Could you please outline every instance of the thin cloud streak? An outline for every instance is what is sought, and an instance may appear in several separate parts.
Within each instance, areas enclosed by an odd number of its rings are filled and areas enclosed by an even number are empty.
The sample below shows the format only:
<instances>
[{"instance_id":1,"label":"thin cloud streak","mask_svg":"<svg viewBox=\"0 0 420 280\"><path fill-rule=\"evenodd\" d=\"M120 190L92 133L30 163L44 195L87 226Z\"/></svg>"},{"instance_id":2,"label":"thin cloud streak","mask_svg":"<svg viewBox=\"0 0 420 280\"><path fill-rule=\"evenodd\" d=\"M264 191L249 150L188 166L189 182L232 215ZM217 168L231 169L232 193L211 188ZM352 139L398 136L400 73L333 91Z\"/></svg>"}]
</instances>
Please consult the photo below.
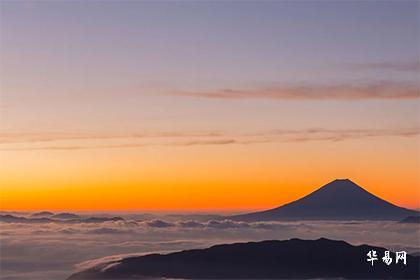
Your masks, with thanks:
<instances>
[{"instance_id":1,"label":"thin cloud streak","mask_svg":"<svg viewBox=\"0 0 420 280\"><path fill-rule=\"evenodd\" d=\"M144 143L130 143L126 144L104 145L98 145L86 146L82 145L76 146L54 146L32 147L12 148L8 148L0 149L0 151L26 151L33 150L31 151L42 150L81 150L104 149L115 149L136 148L154 146L186 146L209 145L224 145L228 144L241 143L232 139L221 139L219 140L202 140L183 142Z\"/></svg>"},{"instance_id":2,"label":"thin cloud streak","mask_svg":"<svg viewBox=\"0 0 420 280\"><path fill-rule=\"evenodd\" d=\"M76 140L101 140L124 139L132 139L155 138L172 138L195 137L219 137L224 135L218 132L197 132L187 133L171 131L162 131L160 132L129 133L119 134L95 133L75 133L53 132L42 132L32 133L28 132L18 133L0 133L0 144L19 143L25 143L32 142L30 143L63 141Z\"/></svg>"},{"instance_id":3,"label":"thin cloud streak","mask_svg":"<svg viewBox=\"0 0 420 280\"><path fill-rule=\"evenodd\" d=\"M154 146L173 146L178 147L203 146L243 145L270 143L299 143L313 141L328 141L333 142L378 137L414 137L420 134L420 128L386 129L335 129L309 128L311 129L293 130L281 129L275 130L231 135L227 133L218 132L217 135L212 133L198 133L174 134L173 138L163 134L162 139L171 139L152 142L118 143L110 144L77 144L38 146L10 147L1 148L0 151L25 151L48 150L80 150L103 149L117 149L136 148ZM35 144L30 136L26 144ZM183 138L177 138L181 135L190 135ZM87 136L77 139L89 139ZM21 144L22 138L15 144ZM9 142L2 144L11 144ZM207 137L201 135L208 135Z\"/></svg>"},{"instance_id":4,"label":"thin cloud streak","mask_svg":"<svg viewBox=\"0 0 420 280\"><path fill-rule=\"evenodd\" d=\"M419 85L414 83L382 81L382 82L363 84L348 84L326 85L304 85L286 86L264 87L256 89L235 89L229 88L213 91L176 91L171 93L171 95L180 96L205 98L214 99L247 99L251 98L256 99L297 100L341 100L339 101L354 100L387 99L415 99L420 97Z\"/></svg>"},{"instance_id":5,"label":"thin cloud streak","mask_svg":"<svg viewBox=\"0 0 420 280\"><path fill-rule=\"evenodd\" d=\"M420 70L420 61L416 60L412 60L414 61L400 62L383 62L363 63L349 64L345 65L345 68L351 70L389 70L393 71L410 72L419 72Z\"/></svg>"},{"instance_id":6,"label":"thin cloud streak","mask_svg":"<svg viewBox=\"0 0 420 280\"><path fill-rule=\"evenodd\" d=\"M420 128L398 129L394 130L378 129L349 129L335 130L329 129L316 128L312 129L297 131L278 130L274 130L268 133L268 135L276 135L280 136L285 135L292 135L286 142L296 142L319 141L335 141L333 142L355 139L375 137L390 137L394 136L403 137L412 137L420 134Z\"/></svg>"}]
</instances>

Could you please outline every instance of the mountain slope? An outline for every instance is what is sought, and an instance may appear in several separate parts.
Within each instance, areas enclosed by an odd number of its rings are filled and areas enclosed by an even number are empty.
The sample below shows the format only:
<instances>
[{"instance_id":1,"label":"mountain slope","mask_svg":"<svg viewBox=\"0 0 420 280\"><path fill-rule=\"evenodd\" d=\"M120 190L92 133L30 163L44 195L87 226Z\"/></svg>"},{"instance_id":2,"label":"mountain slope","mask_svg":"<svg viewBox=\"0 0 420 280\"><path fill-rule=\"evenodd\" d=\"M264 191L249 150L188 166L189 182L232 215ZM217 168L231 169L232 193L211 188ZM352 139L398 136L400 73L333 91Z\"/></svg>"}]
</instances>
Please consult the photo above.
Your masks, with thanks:
<instances>
[{"instance_id":1,"label":"mountain slope","mask_svg":"<svg viewBox=\"0 0 420 280\"><path fill-rule=\"evenodd\" d=\"M377 279L402 278L416 279L420 277L419 271L420 257L407 256L407 265L392 263L389 267L384 264L381 259L386 249L366 245L358 246L353 246L343 241L335 241L321 238L317 240L305 240L295 239L280 241L268 241L219 245L204 249L182 251L165 255L157 254L127 258L119 261L107 263L72 275L68 280L105 279L142 279L165 278L198 279L229 279L310 278L350 278ZM371 250L376 250L379 260L375 262L373 268L367 260L367 253ZM391 252L391 256L395 261L395 254Z\"/></svg>"},{"instance_id":2,"label":"mountain slope","mask_svg":"<svg viewBox=\"0 0 420 280\"><path fill-rule=\"evenodd\" d=\"M420 216L411 216L407 217L400 221L399 223L403 223L416 224L420 224Z\"/></svg>"},{"instance_id":3,"label":"mountain slope","mask_svg":"<svg viewBox=\"0 0 420 280\"><path fill-rule=\"evenodd\" d=\"M340 180L335 180L306 196L298 200L274 209L246 214L229 217L235 220L250 221L277 220L337 220L341 219L352 220L399 220L408 216L417 216L419 212L396 206L368 192L350 180L346 179Z\"/></svg>"}]
</instances>

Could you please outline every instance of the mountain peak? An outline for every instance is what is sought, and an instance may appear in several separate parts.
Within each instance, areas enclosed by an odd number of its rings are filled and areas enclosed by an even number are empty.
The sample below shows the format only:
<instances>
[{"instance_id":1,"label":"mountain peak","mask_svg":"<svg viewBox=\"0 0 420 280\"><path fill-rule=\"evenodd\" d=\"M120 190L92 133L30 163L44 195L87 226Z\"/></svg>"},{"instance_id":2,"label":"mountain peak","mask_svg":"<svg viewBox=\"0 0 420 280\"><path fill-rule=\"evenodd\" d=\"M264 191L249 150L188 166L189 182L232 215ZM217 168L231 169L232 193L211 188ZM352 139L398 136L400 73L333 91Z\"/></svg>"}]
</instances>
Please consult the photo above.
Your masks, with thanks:
<instances>
[{"instance_id":1,"label":"mountain peak","mask_svg":"<svg viewBox=\"0 0 420 280\"><path fill-rule=\"evenodd\" d=\"M399 220L405 217L418 215L418 212L393 205L369 192L349 179L336 179L297 200L282 206L264 211L234 216L232 218L238 220L291 220L303 219L318 220Z\"/></svg>"},{"instance_id":2,"label":"mountain peak","mask_svg":"<svg viewBox=\"0 0 420 280\"><path fill-rule=\"evenodd\" d=\"M328 190L337 192L336 195L355 192L363 192L368 193L366 190L351 180L349 179L336 179L332 181L319 188L319 189L312 193L316 193L320 191L326 191Z\"/></svg>"},{"instance_id":3,"label":"mountain peak","mask_svg":"<svg viewBox=\"0 0 420 280\"><path fill-rule=\"evenodd\" d=\"M333 185L331 184L335 185L350 186L356 186L360 187L360 186L356 184L356 183L351 180L347 178L343 179L339 178L341 179L336 179L327 184L328 185Z\"/></svg>"},{"instance_id":4,"label":"mountain peak","mask_svg":"<svg viewBox=\"0 0 420 280\"><path fill-rule=\"evenodd\" d=\"M342 182L351 183L355 184L353 181L347 178L338 178L332 181L333 182Z\"/></svg>"},{"instance_id":5,"label":"mountain peak","mask_svg":"<svg viewBox=\"0 0 420 280\"><path fill-rule=\"evenodd\" d=\"M340 198L346 199L350 198L347 196L360 195L369 195L374 196L357 184L349 179L336 179L324 185L310 194L301 199L309 198L313 198L322 194L324 199L328 196L332 200L336 201L341 199Z\"/></svg>"}]
</instances>

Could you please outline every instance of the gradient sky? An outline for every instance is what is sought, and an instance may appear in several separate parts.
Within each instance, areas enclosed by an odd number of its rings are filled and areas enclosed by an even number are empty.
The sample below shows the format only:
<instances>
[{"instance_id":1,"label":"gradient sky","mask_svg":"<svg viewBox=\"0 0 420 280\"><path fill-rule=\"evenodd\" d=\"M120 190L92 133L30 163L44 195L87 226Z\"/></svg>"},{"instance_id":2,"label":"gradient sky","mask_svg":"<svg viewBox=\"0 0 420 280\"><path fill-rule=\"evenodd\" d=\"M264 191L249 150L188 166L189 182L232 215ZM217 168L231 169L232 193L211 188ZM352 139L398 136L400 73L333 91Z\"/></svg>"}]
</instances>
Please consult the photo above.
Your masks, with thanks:
<instances>
[{"instance_id":1,"label":"gradient sky","mask_svg":"<svg viewBox=\"0 0 420 280\"><path fill-rule=\"evenodd\" d=\"M0 162L1 209L142 210L204 210L261 209L276 206L298 198L336 178L350 178L375 194L397 204L414 208L420 208L419 93L419 1L323 1L209 2L73 1L1 1L0 33L1 37Z\"/></svg>"}]
</instances>

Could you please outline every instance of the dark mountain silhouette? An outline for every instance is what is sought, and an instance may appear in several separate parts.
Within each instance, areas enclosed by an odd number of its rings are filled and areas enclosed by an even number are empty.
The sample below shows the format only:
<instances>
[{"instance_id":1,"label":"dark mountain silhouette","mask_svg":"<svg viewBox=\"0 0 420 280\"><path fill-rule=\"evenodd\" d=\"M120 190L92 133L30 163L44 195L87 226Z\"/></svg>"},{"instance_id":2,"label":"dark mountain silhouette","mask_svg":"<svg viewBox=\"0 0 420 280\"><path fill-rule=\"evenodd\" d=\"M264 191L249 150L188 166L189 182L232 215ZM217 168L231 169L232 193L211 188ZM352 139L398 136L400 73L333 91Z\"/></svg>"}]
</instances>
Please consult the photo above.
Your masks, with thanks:
<instances>
[{"instance_id":1,"label":"dark mountain silhouette","mask_svg":"<svg viewBox=\"0 0 420 280\"><path fill-rule=\"evenodd\" d=\"M47 218L29 218L21 217L10 215L0 215L0 222L11 223L47 223L52 222L52 220Z\"/></svg>"},{"instance_id":2,"label":"dark mountain silhouette","mask_svg":"<svg viewBox=\"0 0 420 280\"><path fill-rule=\"evenodd\" d=\"M389 267L381 260L386 249L367 245L353 246L343 241L335 241L321 238L317 240L305 240L295 239L280 241L268 241L219 245L204 249L189 250L167 254L155 254L137 257L130 257L119 261L111 262L77 273L69 277L68 280L105 279L133 279L170 278L193 279L225 279L312 278L340 278L387 279L391 278L404 279L420 279L420 257L407 256L407 264L395 263L395 253L390 254L394 261ZM376 250L379 259L372 265L367 260L367 253L371 250Z\"/></svg>"},{"instance_id":3,"label":"dark mountain silhouette","mask_svg":"<svg viewBox=\"0 0 420 280\"><path fill-rule=\"evenodd\" d=\"M400 223L409 223L420 224L420 216L410 216L408 217L407 217L401 220Z\"/></svg>"},{"instance_id":4,"label":"dark mountain silhouette","mask_svg":"<svg viewBox=\"0 0 420 280\"><path fill-rule=\"evenodd\" d=\"M40 218L53 216L54 214L54 213L46 211L41 211L43 212L38 212L31 214L31 217L36 218Z\"/></svg>"},{"instance_id":5,"label":"dark mountain silhouette","mask_svg":"<svg viewBox=\"0 0 420 280\"><path fill-rule=\"evenodd\" d=\"M21 217L10 215L0 215L0 222L11 223L61 223L65 224L88 223L100 223L107 222L123 221L125 220L121 217L90 217L86 218L68 219L56 219L43 217L41 218L29 218Z\"/></svg>"},{"instance_id":6,"label":"dark mountain silhouette","mask_svg":"<svg viewBox=\"0 0 420 280\"><path fill-rule=\"evenodd\" d=\"M234 220L251 221L284 220L381 220L399 220L408 216L417 216L419 212L396 206L368 192L350 180L345 179L335 180L325 185L319 189L302 198L277 208L269 210L239 215L229 217Z\"/></svg>"},{"instance_id":7,"label":"dark mountain silhouette","mask_svg":"<svg viewBox=\"0 0 420 280\"><path fill-rule=\"evenodd\" d=\"M211 220L222 220L226 219L226 217L221 215L209 214L169 214L164 216L165 219L172 221L184 221L188 220L201 221L203 222Z\"/></svg>"},{"instance_id":8,"label":"dark mountain silhouette","mask_svg":"<svg viewBox=\"0 0 420 280\"><path fill-rule=\"evenodd\" d=\"M73 219L78 219L81 217L77 215L72 213L60 213L55 215L54 215L49 218L56 219L60 219L64 220Z\"/></svg>"},{"instance_id":9,"label":"dark mountain silhouette","mask_svg":"<svg viewBox=\"0 0 420 280\"><path fill-rule=\"evenodd\" d=\"M85 223L99 223L113 221L111 222L119 221L123 221L125 220L121 217L91 217L87 218L84 218L80 220L80 222Z\"/></svg>"}]
</instances>

